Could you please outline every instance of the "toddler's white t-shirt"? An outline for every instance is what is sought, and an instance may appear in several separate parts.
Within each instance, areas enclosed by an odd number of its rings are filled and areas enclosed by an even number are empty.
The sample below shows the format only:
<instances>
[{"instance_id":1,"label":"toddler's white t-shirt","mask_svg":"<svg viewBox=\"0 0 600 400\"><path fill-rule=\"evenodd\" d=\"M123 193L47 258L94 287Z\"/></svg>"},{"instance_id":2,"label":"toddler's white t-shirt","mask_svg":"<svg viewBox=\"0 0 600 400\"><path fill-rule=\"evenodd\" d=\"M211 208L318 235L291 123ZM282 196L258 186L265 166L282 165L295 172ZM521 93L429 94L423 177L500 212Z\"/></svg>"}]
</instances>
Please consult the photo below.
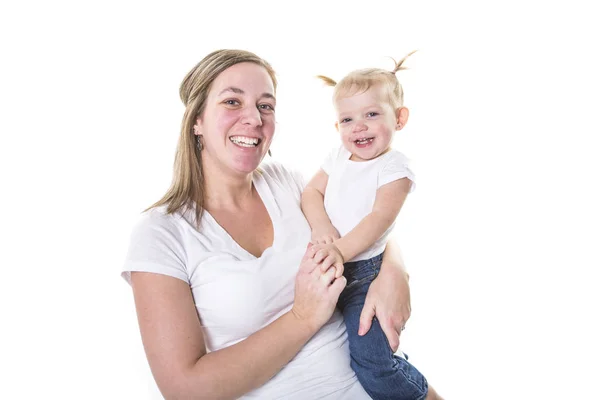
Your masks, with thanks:
<instances>
[{"instance_id":1,"label":"toddler's white t-shirt","mask_svg":"<svg viewBox=\"0 0 600 400\"><path fill-rule=\"evenodd\" d=\"M258 258L244 250L216 221L207 211L203 213L199 230L195 228L193 212L166 214L163 207L145 212L133 232L122 275L129 283L131 271L144 271L168 275L187 282L190 286L203 329L207 350L214 351L233 345L264 327L292 308L294 298L295 276L310 239L310 228L301 210L300 201L304 183L302 177L287 170L280 165L275 163L262 166L262 170L254 173L253 182L272 220L274 232L274 243ZM279 373L263 386L245 395L241 399L287 399L294 400L317 399L369 399L351 368L346 330L341 314L336 310L330 320Z\"/></svg>"},{"instance_id":2,"label":"toddler's white t-shirt","mask_svg":"<svg viewBox=\"0 0 600 400\"><path fill-rule=\"evenodd\" d=\"M377 189L386 184L402 178L407 178L411 180L411 192L415 187L415 177L409 166L408 158L396 150L391 150L373 159L359 162L350 160L351 154L345 147L341 146L331 152L321 167L328 175L328 181L324 198L325 209L333 225L338 231L341 236L346 235L365 217L372 211L375 200ZM384 251L388 236L395 225L395 221L374 244L364 251L348 261L366 260L380 254Z\"/></svg>"}]
</instances>

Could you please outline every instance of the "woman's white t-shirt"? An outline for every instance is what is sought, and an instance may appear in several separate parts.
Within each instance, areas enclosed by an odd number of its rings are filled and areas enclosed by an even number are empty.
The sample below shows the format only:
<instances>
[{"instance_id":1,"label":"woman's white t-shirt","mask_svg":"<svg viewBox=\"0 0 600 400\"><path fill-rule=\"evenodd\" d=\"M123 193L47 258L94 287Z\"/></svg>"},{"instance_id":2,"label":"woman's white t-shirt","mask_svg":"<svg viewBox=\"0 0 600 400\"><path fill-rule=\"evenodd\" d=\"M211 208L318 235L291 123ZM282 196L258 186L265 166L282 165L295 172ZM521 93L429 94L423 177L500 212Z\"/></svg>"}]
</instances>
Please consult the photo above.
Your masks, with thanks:
<instances>
[{"instance_id":1,"label":"woman's white t-shirt","mask_svg":"<svg viewBox=\"0 0 600 400\"><path fill-rule=\"evenodd\" d=\"M155 208L145 213L133 231L122 275L129 283L131 271L153 272L181 279L190 285L205 337L207 351L214 351L230 346L248 337L291 309L293 303L295 277L310 238L310 229L299 205L304 184L301 176L288 171L278 163L264 164L253 176L253 183L267 210L273 224L275 242L258 258L247 252L205 211L201 219L200 230L195 229L193 212L166 214L163 208ZM346 330L341 314L336 310L331 319L278 374L263 386L245 395L241 399L369 399L351 369Z\"/></svg>"}]
</instances>

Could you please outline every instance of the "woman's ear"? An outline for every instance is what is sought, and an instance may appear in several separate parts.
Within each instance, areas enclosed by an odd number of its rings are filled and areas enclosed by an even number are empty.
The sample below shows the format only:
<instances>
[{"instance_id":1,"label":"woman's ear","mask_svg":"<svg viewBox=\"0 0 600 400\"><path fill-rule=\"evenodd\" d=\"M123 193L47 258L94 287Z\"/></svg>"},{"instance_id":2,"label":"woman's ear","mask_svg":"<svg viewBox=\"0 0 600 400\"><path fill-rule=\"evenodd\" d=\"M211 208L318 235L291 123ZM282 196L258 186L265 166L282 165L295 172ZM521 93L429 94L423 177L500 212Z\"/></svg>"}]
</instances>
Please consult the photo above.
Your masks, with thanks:
<instances>
[{"instance_id":1,"label":"woman's ear","mask_svg":"<svg viewBox=\"0 0 600 400\"><path fill-rule=\"evenodd\" d=\"M401 130L406 124L408 120L409 114L409 109L405 107L401 107L396 110L396 122L397 122L396 126L396 130Z\"/></svg>"},{"instance_id":2,"label":"woman's ear","mask_svg":"<svg viewBox=\"0 0 600 400\"><path fill-rule=\"evenodd\" d=\"M196 135L202 135L201 126L201 119L198 117L194 126L193 127L193 133Z\"/></svg>"}]
</instances>

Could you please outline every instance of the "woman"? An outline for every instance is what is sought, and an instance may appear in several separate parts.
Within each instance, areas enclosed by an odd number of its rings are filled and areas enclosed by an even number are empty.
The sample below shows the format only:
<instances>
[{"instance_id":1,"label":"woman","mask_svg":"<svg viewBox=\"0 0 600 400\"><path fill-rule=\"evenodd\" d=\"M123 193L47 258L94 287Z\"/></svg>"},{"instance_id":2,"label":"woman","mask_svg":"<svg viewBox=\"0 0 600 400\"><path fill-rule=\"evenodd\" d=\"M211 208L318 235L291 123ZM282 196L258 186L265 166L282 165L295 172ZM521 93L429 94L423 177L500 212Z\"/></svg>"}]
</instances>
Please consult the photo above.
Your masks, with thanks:
<instances>
[{"instance_id":1,"label":"woman","mask_svg":"<svg viewBox=\"0 0 600 400\"><path fill-rule=\"evenodd\" d=\"M346 283L344 277L336 278L332 262L307 248L311 231L300 209L300 197L303 186L302 178L275 163L258 167L268 150L275 130L276 78L270 65L252 53L232 50L221 50L209 54L185 78L179 91L186 108L177 151L173 183L166 195L146 212L133 232L123 275L132 285L143 343L154 378L165 398L224 399L246 398L327 399L368 399L350 367L347 338L342 318L335 308L338 297ZM410 313L407 278L398 255L388 249L381 273L370 288L361 323L367 329L376 313L394 350L398 348L398 334Z\"/></svg>"}]
</instances>

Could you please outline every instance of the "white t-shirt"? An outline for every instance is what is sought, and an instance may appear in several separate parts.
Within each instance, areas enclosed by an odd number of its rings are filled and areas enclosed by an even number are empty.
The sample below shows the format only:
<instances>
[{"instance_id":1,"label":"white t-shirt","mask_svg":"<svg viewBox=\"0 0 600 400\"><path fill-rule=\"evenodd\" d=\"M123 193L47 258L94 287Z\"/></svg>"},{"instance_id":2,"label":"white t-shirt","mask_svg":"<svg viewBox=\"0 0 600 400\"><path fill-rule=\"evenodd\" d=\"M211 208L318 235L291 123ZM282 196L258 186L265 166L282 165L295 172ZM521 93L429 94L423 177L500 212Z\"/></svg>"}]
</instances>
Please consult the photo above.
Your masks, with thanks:
<instances>
[{"instance_id":1,"label":"white t-shirt","mask_svg":"<svg viewBox=\"0 0 600 400\"><path fill-rule=\"evenodd\" d=\"M300 203L304 182L300 175L291 172L274 163L261 166L263 171L254 173L253 182L272 220L274 232L274 243L258 259L238 245L206 210L203 214L199 232L193 225L194 218L191 212L167 215L162 207L147 211L134 229L122 275L129 283L131 271L145 271L169 275L189 283L204 332L207 351L214 351L233 345L264 327L292 308L295 278L302 257L310 240L310 228L301 210ZM351 368L346 330L341 314L336 310L331 319L280 372L262 387L245 395L241 399L336 399L369 399Z\"/></svg>"},{"instance_id":2,"label":"white t-shirt","mask_svg":"<svg viewBox=\"0 0 600 400\"><path fill-rule=\"evenodd\" d=\"M411 180L411 192L415 187L415 178L413 172L409 169L407 157L395 150L391 150L373 159L360 162L349 160L352 154L342 146L331 152L321 167L328 175L328 181L324 198L325 209L333 225L338 231L341 236L346 235L365 217L372 211L375 200L377 189L386 184L405 177ZM367 260L384 252L387 238L395 225L395 221L378 240L370 247L349 261Z\"/></svg>"}]
</instances>

